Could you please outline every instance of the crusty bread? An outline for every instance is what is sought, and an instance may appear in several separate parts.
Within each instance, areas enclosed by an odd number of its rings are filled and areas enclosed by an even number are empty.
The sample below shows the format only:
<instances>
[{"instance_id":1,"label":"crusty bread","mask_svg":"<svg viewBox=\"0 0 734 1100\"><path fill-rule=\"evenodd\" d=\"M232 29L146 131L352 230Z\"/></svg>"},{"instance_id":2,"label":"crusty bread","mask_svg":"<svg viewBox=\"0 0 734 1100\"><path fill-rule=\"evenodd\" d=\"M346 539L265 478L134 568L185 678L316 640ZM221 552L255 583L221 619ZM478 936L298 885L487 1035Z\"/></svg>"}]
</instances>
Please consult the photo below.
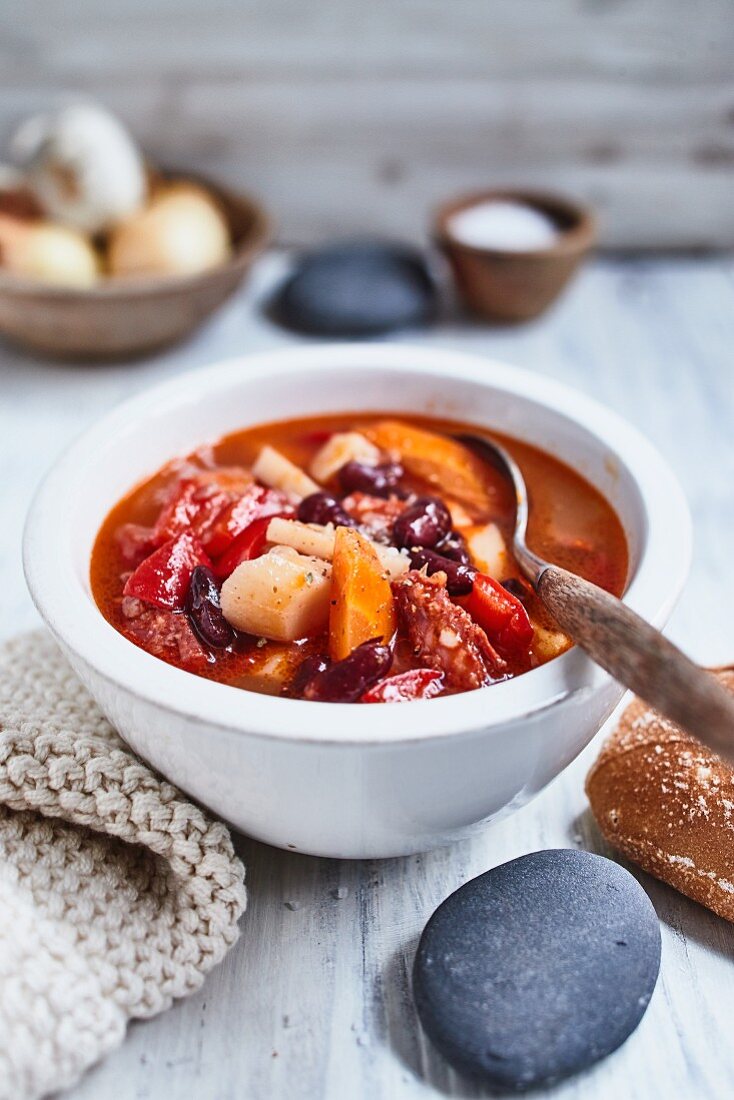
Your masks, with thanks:
<instances>
[{"instance_id":1,"label":"crusty bread","mask_svg":"<svg viewBox=\"0 0 734 1100\"><path fill-rule=\"evenodd\" d=\"M670 722L662 718L637 699L625 711L615 732L604 744L599 757L587 775L586 790L594 816L606 840L642 868L728 920L734 921L734 768ZM734 668L716 671L723 683L734 692Z\"/></svg>"}]
</instances>

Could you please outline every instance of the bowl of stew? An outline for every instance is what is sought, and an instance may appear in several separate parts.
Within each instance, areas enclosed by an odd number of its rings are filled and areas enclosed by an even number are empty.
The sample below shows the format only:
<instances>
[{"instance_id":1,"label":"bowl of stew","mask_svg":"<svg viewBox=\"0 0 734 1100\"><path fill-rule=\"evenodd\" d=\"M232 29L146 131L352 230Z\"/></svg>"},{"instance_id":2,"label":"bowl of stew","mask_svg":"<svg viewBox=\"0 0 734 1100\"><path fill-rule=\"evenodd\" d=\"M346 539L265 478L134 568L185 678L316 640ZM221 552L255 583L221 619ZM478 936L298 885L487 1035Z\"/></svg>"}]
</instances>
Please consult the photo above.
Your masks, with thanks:
<instances>
[{"instance_id":1,"label":"bowl of stew","mask_svg":"<svg viewBox=\"0 0 734 1100\"><path fill-rule=\"evenodd\" d=\"M33 600L82 680L131 747L179 786L247 834L287 849L336 857L384 857L425 850L469 834L521 806L561 771L593 737L620 699L623 690L558 631L519 572L511 552L512 500L500 475L458 437L469 431L501 440L519 462L528 484L531 509L529 544L541 554L613 591L654 624L663 626L683 586L690 559L690 517L679 485L657 452L637 431L595 402L551 380L478 357L420 347L331 345L284 349L236 359L173 380L121 405L85 434L51 470L32 503L24 538L24 565Z\"/></svg>"}]
</instances>

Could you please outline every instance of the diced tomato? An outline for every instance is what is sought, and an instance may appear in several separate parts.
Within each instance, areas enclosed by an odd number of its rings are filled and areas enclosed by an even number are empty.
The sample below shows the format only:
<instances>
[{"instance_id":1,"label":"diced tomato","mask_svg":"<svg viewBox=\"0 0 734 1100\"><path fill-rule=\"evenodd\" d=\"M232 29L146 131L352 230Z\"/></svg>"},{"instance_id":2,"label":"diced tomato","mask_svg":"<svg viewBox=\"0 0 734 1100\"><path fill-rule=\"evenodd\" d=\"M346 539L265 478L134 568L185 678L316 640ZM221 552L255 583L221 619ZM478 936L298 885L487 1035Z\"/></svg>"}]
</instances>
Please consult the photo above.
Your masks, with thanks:
<instances>
[{"instance_id":1,"label":"diced tomato","mask_svg":"<svg viewBox=\"0 0 734 1100\"><path fill-rule=\"evenodd\" d=\"M225 552L215 560L213 571L218 578L225 579L244 561L248 561L258 557L262 554L267 542L267 531L270 523L274 516L269 514L253 521L245 530L240 532L230 544Z\"/></svg>"},{"instance_id":2,"label":"diced tomato","mask_svg":"<svg viewBox=\"0 0 734 1100\"><path fill-rule=\"evenodd\" d=\"M334 434L331 430L323 429L315 429L301 434L298 439L299 443L306 445L314 445L321 446Z\"/></svg>"},{"instance_id":3,"label":"diced tomato","mask_svg":"<svg viewBox=\"0 0 734 1100\"><path fill-rule=\"evenodd\" d=\"M211 562L197 538L187 531L164 544L142 562L126 581L123 595L134 597L159 607L170 609L179 609L183 606L193 569L199 564L211 568Z\"/></svg>"},{"instance_id":4,"label":"diced tomato","mask_svg":"<svg viewBox=\"0 0 734 1100\"><path fill-rule=\"evenodd\" d=\"M484 631L500 653L506 656L518 656L528 651L534 636L533 628L523 604L497 581L486 574L476 573L472 592L458 601Z\"/></svg>"},{"instance_id":5,"label":"diced tomato","mask_svg":"<svg viewBox=\"0 0 734 1100\"><path fill-rule=\"evenodd\" d=\"M225 553L235 539L247 529L257 519L279 515L293 515L293 510L286 495L278 491L254 484L249 486L243 495L223 511L216 519L204 542L207 552L214 558L218 558Z\"/></svg>"},{"instance_id":6,"label":"diced tomato","mask_svg":"<svg viewBox=\"0 0 734 1100\"><path fill-rule=\"evenodd\" d=\"M428 699L440 694L443 686L443 672L422 668L407 671L382 680L361 696L361 703L397 703L420 699Z\"/></svg>"},{"instance_id":7,"label":"diced tomato","mask_svg":"<svg viewBox=\"0 0 734 1100\"><path fill-rule=\"evenodd\" d=\"M232 493L213 484L195 477L181 480L177 485L172 495L160 512L153 530L153 543L159 546L185 531L189 532L203 539L214 522L220 514L233 500Z\"/></svg>"}]
</instances>

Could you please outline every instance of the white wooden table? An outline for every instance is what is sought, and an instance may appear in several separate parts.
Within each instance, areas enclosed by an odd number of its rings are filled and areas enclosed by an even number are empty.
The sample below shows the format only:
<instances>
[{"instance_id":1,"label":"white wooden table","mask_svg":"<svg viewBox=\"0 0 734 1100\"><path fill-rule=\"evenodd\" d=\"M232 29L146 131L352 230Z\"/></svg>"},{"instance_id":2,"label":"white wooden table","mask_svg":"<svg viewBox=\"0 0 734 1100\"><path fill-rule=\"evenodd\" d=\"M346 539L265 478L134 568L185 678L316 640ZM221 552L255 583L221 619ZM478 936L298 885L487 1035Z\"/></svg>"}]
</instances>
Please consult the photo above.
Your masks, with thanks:
<instances>
[{"instance_id":1,"label":"white wooden table","mask_svg":"<svg viewBox=\"0 0 734 1100\"><path fill-rule=\"evenodd\" d=\"M247 865L250 899L239 943L199 993L153 1021L131 1025L125 1045L73 1090L73 1100L235 1100L321 1100L482 1096L481 1089L458 1078L432 1050L417 1025L410 994L410 971L418 934L436 905L460 884L498 863L541 847L577 846L606 851L590 819L583 793L583 777L598 748L598 741L533 803L480 839L447 850L384 862L344 863L287 854L241 838L237 846ZM723 260L604 261L587 270L555 313L524 329L494 331L453 321L414 339L484 353L557 377L601 399L641 427L672 463L686 490L694 515L696 538L692 577L671 623L670 634L704 662L732 662L734 433L734 262ZM291 341L252 307L277 273L282 261L273 256L261 264L253 286L224 309L187 347L135 365L96 367L47 364L4 347L0 351L0 627L3 637L37 623L20 571L20 534L32 489L59 451L85 426L128 394L163 378L226 356ZM640 1028L621 1050L586 1074L549 1092L557 1100L634 1100L731 1097L734 1093L734 928L640 873L663 924L663 964L655 995Z\"/></svg>"}]
</instances>

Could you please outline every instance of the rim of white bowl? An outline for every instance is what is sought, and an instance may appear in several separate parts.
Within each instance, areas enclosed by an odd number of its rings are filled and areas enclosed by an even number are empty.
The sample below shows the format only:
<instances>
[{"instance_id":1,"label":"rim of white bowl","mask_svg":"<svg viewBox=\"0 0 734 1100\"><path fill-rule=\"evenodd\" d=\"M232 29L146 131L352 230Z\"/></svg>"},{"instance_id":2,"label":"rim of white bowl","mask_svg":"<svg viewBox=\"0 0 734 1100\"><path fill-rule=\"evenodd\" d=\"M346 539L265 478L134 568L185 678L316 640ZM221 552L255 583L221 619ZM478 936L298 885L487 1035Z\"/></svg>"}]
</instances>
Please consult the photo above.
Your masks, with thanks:
<instances>
[{"instance_id":1,"label":"rim of white bowl","mask_svg":"<svg viewBox=\"0 0 734 1100\"><path fill-rule=\"evenodd\" d=\"M116 433L125 434L152 409L175 408L211 387L222 389L241 384L244 370L250 383L263 376L287 376L336 366L345 371L372 367L487 384L530 401L583 426L626 466L632 475L646 512L647 530L638 565L623 600L656 626L665 621L679 595L689 570L691 553L691 518L679 481L655 448L634 427L596 401L553 379L478 355L406 344L330 344L286 347L231 359L172 378L126 400L81 435L51 468L33 498L23 537L23 560L27 584L39 612L59 641L108 682L191 722L199 721L235 733L332 745L397 743L490 729L544 710L574 691L591 686L597 667L577 648L517 678L464 694L396 706L359 707L352 704L325 704L267 696L208 680L165 663L131 643L104 619L74 568L70 539L59 538L77 478Z\"/></svg>"}]
</instances>

